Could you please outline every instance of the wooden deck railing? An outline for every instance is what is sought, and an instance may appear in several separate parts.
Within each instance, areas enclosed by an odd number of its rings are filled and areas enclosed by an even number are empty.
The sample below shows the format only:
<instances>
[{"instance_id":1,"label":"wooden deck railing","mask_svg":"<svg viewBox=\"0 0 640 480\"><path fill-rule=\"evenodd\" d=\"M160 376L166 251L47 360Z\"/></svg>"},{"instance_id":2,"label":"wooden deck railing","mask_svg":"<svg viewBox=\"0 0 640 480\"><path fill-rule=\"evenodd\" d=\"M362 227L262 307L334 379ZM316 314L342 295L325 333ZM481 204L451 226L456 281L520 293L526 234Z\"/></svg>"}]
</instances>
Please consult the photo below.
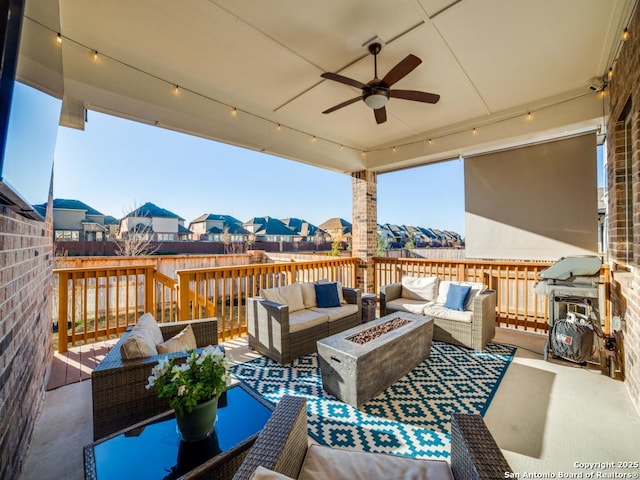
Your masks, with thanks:
<instances>
[{"instance_id":1,"label":"wooden deck railing","mask_svg":"<svg viewBox=\"0 0 640 480\"><path fill-rule=\"evenodd\" d=\"M245 307L247 298L258 294L259 289L291 284L296 281L313 281L324 279L341 282L346 286L355 286L358 260L354 258L328 258L322 260L177 270L178 281L162 273L152 265L65 269L54 269L54 293L54 320L58 325L58 350L64 352L71 345L96 341L100 339L119 335L145 312L153 312L158 321L164 322L213 317L218 317L220 342L243 335L247 333L247 313ZM543 333L548 331L548 310L547 297L536 295L533 289L538 273L551 263L413 259L403 258L378 258L374 258L376 294L381 285L399 282L403 275L436 275L445 280L461 280L481 282L497 292L497 321L502 326ZM610 313L609 288L609 267L603 266L600 279L601 296L601 314L608 332Z\"/></svg>"},{"instance_id":2,"label":"wooden deck railing","mask_svg":"<svg viewBox=\"0 0 640 480\"><path fill-rule=\"evenodd\" d=\"M178 270L180 297L180 320L217 317L220 341L243 335L247 333L247 313L245 307L247 298L257 295L260 288L268 288L286 285L299 281L313 281L324 279L341 282L346 286L356 286L356 268L358 260L354 258L338 258L313 261L282 263L262 264L204 269Z\"/></svg>"},{"instance_id":3,"label":"wooden deck railing","mask_svg":"<svg viewBox=\"0 0 640 480\"><path fill-rule=\"evenodd\" d=\"M54 320L58 326L58 351L66 352L69 345L92 342L114 335L119 335L129 326L135 324L140 315L146 312L153 312L159 322L177 321L178 282L159 272L151 264L141 266L67 269L54 269L54 292L57 288L58 295L54 297Z\"/></svg>"},{"instance_id":4,"label":"wooden deck railing","mask_svg":"<svg viewBox=\"0 0 640 480\"><path fill-rule=\"evenodd\" d=\"M58 351L67 352L68 346L91 342L114 335L120 335L128 326L133 325L144 312L153 312L158 322L168 322L196 318L218 317L219 321L219 332L221 341L243 335L247 330L247 320L244 306L248 296L257 295L259 289L290 284L296 281L313 281L322 279L337 280L348 286L355 286L357 260L353 258L340 258L315 261L248 265L185 270L177 270L178 281L156 270L155 266L151 265L66 269L57 269L53 271L57 294L54 298L54 321L58 326Z\"/></svg>"},{"instance_id":5,"label":"wooden deck railing","mask_svg":"<svg viewBox=\"0 0 640 480\"><path fill-rule=\"evenodd\" d=\"M403 275L422 276L437 276L444 280L467 281L484 283L488 288L496 291L496 321L502 326L543 333L548 331L548 300L546 296L536 295L533 288L538 279L538 273L552 264L548 262L516 262L457 260L432 260L426 259L386 258L374 257L376 294L380 286L401 281ZM600 312L605 323L605 331L609 330L610 312L609 289L610 275L609 266L603 265L600 276L601 304Z\"/></svg>"}]
</instances>

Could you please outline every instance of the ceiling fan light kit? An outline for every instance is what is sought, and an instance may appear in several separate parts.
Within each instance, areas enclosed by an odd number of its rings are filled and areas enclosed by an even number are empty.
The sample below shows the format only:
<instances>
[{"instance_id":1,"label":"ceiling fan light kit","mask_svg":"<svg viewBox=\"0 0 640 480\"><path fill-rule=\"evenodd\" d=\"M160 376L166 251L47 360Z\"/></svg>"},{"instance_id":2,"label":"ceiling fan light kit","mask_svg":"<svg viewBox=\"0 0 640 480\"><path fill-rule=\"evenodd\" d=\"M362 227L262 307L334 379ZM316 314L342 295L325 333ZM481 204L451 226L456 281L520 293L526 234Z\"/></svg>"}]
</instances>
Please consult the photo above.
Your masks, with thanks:
<instances>
[{"instance_id":1,"label":"ceiling fan light kit","mask_svg":"<svg viewBox=\"0 0 640 480\"><path fill-rule=\"evenodd\" d=\"M322 113L327 114L347 106L362 99L366 105L374 110L375 119L378 124L384 123L387 119L385 107L390 97L433 104L439 102L440 96L436 94L412 90L392 90L390 87L414 70L422 61L414 55L410 54L397 64L380 80L377 74L377 56L380 52L382 47L381 43L373 42L368 45L368 50L374 57L374 78L366 84L336 73L326 72L320 75L324 78L339 82L356 88L360 88L362 92L360 96L348 100L326 110Z\"/></svg>"}]
</instances>

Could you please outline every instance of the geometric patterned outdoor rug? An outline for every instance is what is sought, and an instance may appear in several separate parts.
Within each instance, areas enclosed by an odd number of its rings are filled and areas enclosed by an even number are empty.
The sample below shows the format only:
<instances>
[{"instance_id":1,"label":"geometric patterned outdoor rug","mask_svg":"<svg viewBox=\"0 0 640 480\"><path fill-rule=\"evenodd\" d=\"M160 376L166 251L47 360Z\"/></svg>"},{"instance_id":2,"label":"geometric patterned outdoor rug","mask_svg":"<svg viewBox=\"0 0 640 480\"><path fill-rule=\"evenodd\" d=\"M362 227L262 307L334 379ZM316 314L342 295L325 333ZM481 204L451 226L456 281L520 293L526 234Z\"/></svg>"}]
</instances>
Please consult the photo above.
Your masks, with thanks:
<instances>
[{"instance_id":1,"label":"geometric patterned outdoor rug","mask_svg":"<svg viewBox=\"0 0 640 480\"><path fill-rule=\"evenodd\" d=\"M324 391L316 354L305 356L283 366L263 356L232 367L233 374L259 395L275 406L284 395L306 396L309 435L320 444L371 452L391 453L410 457L448 459L450 455L450 414L454 412L473 413L484 415L515 353L515 348L491 343L481 353L440 342L432 342L430 357L390 387L358 409L336 399Z\"/></svg>"}]
</instances>

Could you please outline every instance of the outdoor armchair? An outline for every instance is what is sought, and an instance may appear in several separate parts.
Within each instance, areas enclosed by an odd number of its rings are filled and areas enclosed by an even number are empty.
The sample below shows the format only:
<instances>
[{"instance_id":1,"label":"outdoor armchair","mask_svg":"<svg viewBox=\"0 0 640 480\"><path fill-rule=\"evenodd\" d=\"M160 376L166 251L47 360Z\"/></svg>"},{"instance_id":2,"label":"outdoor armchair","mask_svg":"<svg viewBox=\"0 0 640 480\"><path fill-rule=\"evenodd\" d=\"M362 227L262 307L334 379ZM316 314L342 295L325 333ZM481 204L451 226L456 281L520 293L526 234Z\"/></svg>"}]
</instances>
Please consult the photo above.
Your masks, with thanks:
<instances>
[{"instance_id":1,"label":"outdoor armchair","mask_svg":"<svg viewBox=\"0 0 640 480\"><path fill-rule=\"evenodd\" d=\"M249 480L259 465L294 479L300 475L301 470L305 468L308 447L306 398L286 396L279 403L272 416L253 445L233 478L235 480ZM387 459L393 462L429 462L434 468L433 473L429 469L429 479L439 479L444 469L444 478L451 478L450 472L455 480L494 480L506 477L506 473L513 472L485 424L481 416L466 414L452 414L451 425L451 473L444 461L424 461L384 454L365 454L375 457L375 461L384 463ZM206 464L199 471L194 473L193 478L206 478L202 475L206 470ZM318 473L316 464L313 473Z\"/></svg>"},{"instance_id":2,"label":"outdoor armchair","mask_svg":"<svg viewBox=\"0 0 640 480\"><path fill-rule=\"evenodd\" d=\"M95 441L145 419L163 412L169 410L167 399L158 399L155 391L146 389L151 370L161 358L186 357L184 352L169 353L128 360L122 359L120 346L130 333L131 326L94 370L92 376L93 428ZM164 340L170 339L191 324L198 348L217 344L217 319L209 319L159 324Z\"/></svg>"}]
</instances>

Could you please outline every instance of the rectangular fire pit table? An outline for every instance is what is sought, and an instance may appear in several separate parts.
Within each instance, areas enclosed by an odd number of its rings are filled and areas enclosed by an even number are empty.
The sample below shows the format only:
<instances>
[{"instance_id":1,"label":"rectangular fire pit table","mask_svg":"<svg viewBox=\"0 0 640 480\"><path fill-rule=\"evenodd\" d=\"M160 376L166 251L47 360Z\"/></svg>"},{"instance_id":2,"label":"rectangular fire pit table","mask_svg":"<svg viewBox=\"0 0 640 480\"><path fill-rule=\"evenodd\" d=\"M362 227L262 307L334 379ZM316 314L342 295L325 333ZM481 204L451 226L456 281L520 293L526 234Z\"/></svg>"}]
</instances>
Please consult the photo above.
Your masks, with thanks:
<instances>
[{"instance_id":1,"label":"rectangular fire pit table","mask_svg":"<svg viewBox=\"0 0 640 480\"><path fill-rule=\"evenodd\" d=\"M395 312L389 315L325 338L317 342L318 355L324 389L333 396L357 408L397 381L429 356L433 332L433 321L431 317L401 312ZM359 334L363 337L370 337L375 329L381 324L388 328L395 319L406 320L406 324L390 330L375 338L361 344L349 339Z\"/></svg>"}]
</instances>

